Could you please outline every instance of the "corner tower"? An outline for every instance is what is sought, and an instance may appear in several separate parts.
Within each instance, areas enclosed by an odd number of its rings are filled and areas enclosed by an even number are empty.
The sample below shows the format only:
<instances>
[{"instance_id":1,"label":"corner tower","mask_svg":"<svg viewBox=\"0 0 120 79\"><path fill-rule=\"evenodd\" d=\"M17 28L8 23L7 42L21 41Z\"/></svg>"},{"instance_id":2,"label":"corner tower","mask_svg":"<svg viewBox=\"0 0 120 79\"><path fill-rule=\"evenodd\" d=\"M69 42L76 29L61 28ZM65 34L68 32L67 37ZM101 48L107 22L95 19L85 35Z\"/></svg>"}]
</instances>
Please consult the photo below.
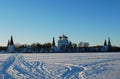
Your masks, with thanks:
<instances>
[{"instance_id":1,"label":"corner tower","mask_svg":"<svg viewBox=\"0 0 120 79\"><path fill-rule=\"evenodd\" d=\"M8 46L7 44L8 52L13 53L11 52L15 52L15 48L13 38L13 36L11 36L10 42L8 39Z\"/></svg>"},{"instance_id":2,"label":"corner tower","mask_svg":"<svg viewBox=\"0 0 120 79\"><path fill-rule=\"evenodd\" d=\"M51 48L50 52L57 52L57 48L55 42L55 38L53 37L52 45Z\"/></svg>"},{"instance_id":3,"label":"corner tower","mask_svg":"<svg viewBox=\"0 0 120 79\"><path fill-rule=\"evenodd\" d=\"M112 47L110 37L108 39L108 47Z\"/></svg>"}]
</instances>

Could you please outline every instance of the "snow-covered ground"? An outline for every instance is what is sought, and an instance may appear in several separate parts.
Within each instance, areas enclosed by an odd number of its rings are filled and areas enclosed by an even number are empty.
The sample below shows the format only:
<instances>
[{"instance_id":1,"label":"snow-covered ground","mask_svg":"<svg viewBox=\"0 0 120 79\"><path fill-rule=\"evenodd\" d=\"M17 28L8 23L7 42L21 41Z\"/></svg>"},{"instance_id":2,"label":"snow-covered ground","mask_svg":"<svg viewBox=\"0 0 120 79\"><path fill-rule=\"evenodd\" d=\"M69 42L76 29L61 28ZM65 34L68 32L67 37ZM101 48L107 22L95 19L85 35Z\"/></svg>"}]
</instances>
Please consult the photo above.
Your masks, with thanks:
<instances>
[{"instance_id":1,"label":"snow-covered ground","mask_svg":"<svg viewBox=\"0 0 120 79\"><path fill-rule=\"evenodd\" d=\"M55 53L57 54L51 53L47 53L49 54L0 54L0 79L120 79L120 53Z\"/></svg>"}]
</instances>

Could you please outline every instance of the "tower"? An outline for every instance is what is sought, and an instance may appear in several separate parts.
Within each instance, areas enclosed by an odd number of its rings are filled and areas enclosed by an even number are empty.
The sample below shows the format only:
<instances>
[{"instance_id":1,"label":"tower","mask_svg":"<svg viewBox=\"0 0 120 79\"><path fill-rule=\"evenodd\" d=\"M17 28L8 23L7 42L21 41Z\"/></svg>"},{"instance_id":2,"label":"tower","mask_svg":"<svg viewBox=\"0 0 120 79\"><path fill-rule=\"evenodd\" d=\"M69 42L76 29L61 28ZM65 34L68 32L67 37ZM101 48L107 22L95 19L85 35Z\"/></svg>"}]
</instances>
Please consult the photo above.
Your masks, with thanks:
<instances>
[{"instance_id":1,"label":"tower","mask_svg":"<svg viewBox=\"0 0 120 79\"><path fill-rule=\"evenodd\" d=\"M105 39L104 46L107 46L107 41Z\"/></svg>"},{"instance_id":2,"label":"tower","mask_svg":"<svg viewBox=\"0 0 120 79\"><path fill-rule=\"evenodd\" d=\"M108 39L108 47L109 47L113 46L111 45L110 36Z\"/></svg>"},{"instance_id":3,"label":"tower","mask_svg":"<svg viewBox=\"0 0 120 79\"><path fill-rule=\"evenodd\" d=\"M11 35L10 45L14 45L13 38Z\"/></svg>"},{"instance_id":4,"label":"tower","mask_svg":"<svg viewBox=\"0 0 120 79\"><path fill-rule=\"evenodd\" d=\"M108 51L108 47L106 39L104 42L104 45L102 49L103 52L107 52Z\"/></svg>"},{"instance_id":5,"label":"tower","mask_svg":"<svg viewBox=\"0 0 120 79\"><path fill-rule=\"evenodd\" d=\"M53 37L52 47L53 46L55 46L55 38Z\"/></svg>"},{"instance_id":6,"label":"tower","mask_svg":"<svg viewBox=\"0 0 120 79\"><path fill-rule=\"evenodd\" d=\"M14 43L12 35L10 41L8 39L8 46L7 44L8 52L13 53L11 52L15 52L15 48Z\"/></svg>"},{"instance_id":7,"label":"tower","mask_svg":"<svg viewBox=\"0 0 120 79\"><path fill-rule=\"evenodd\" d=\"M57 52L57 48L55 44L55 38L53 37L52 45L51 48L50 52Z\"/></svg>"}]
</instances>

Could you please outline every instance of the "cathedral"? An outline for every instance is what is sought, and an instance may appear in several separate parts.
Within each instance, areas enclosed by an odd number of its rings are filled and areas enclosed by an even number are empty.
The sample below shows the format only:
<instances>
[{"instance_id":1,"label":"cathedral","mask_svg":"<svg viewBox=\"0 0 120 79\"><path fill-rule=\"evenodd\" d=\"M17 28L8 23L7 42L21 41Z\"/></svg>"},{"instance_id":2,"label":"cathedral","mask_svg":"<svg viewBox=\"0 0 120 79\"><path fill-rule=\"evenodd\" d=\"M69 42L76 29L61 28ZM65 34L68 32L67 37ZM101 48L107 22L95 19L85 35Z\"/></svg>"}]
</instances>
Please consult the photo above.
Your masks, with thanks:
<instances>
[{"instance_id":1,"label":"cathedral","mask_svg":"<svg viewBox=\"0 0 120 79\"><path fill-rule=\"evenodd\" d=\"M56 46L55 42L55 38L53 37L52 45L51 50L51 52L66 52L67 48L69 44L68 39L68 37L64 35L60 36L59 35L58 46Z\"/></svg>"},{"instance_id":2,"label":"cathedral","mask_svg":"<svg viewBox=\"0 0 120 79\"><path fill-rule=\"evenodd\" d=\"M63 35L59 37L58 44L58 50L61 52L65 52L66 51L69 44L68 37L64 35Z\"/></svg>"}]
</instances>

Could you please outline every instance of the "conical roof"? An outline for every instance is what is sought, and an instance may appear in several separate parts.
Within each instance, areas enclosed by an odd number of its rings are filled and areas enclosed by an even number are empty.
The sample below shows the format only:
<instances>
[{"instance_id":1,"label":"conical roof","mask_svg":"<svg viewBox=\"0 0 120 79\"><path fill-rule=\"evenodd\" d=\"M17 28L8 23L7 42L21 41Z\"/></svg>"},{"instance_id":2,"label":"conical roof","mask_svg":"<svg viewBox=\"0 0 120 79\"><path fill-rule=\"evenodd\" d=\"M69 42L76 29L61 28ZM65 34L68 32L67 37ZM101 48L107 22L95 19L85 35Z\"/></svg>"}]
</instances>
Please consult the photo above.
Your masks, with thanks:
<instances>
[{"instance_id":1,"label":"conical roof","mask_svg":"<svg viewBox=\"0 0 120 79\"><path fill-rule=\"evenodd\" d=\"M9 43L10 45L14 45L13 39L12 35Z\"/></svg>"},{"instance_id":2,"label":"conical roof","mask_svg":"<svg viewBox=\"0 0 120 79\"><path fill-rule=\"evenodd\" d=\"M105 39L104 46L107 46L107 41Z\"/></svg>"},{"instance_id":3,"label":"conical roof","mask_svg":"<svg viewBox=\"0 0 120 79\"><path fill-rule=\"evenodd\" d=\"M55 46L55 38L53 37L52 47L53 46Z\"/></svg>"},{"instance_id":4,"label":"conical roof","mask_svg":"<svg viewBox=\"0 0 120 79\"><path fill-rule=\"evenodd\" d=\"M111 47L111 45L110 36L108 39L108 46Z\"/></svg>"}]
</instances>

